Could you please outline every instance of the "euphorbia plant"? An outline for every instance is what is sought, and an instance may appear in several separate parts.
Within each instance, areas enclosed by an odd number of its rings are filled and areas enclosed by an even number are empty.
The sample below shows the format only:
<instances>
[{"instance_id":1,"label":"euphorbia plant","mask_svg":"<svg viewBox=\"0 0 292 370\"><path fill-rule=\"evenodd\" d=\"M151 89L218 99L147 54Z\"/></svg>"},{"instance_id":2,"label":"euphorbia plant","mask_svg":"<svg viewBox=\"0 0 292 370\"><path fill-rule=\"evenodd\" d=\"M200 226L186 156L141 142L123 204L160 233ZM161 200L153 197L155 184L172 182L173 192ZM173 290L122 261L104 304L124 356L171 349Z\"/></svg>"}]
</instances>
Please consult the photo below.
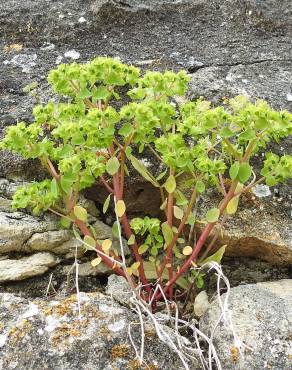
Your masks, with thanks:
<instances>
[{"instance_id":1,"label":"euphorbia plant","mask_svg":"<svg viewBox=\"0 0 292 370\"><path fill-rule=\"evenodd\" d=\"M185 99L189 78L183 70L177 73L169 71L163 73L148 71L142 76L139 69L110 58L98 58L86 64L61 65L49 73L48 80L55 92L62 96L61 102L35 106L33 112L35 119L31 124L20 123L7 129L6 135L1 144L1 148L18 152L26 158L39 158L51 178L18 189L13 198L13 208L29 208L35 214L48 210L60 216L62 227L72 227L82 236L85 246L96 251L97 257L91 262L95 265L101 262L109 266L114 272L127 278L134 288L140 285L140 295L146 301L152 300L154 306L164 295L170 300L174 299L174 294L183 295L194 280L200 285L203 277L192 267L222 256L225 247L216 246L216 233L211 234L215 226L222 224L227 216L235 214L240 196L262 181L271 186L292 177L292 157L288 155L278 156L268 152L258 179L249 160L258 152L265 149L269 141L278 140L291 134L292 130L291 114L287 111L277 112L260 100L253 104L247 98L240 96L230 100L226 106L214 107L205 100L189 101ZM87 219L87 211L77 203L82 190L100 181L109 193L102 209L107 212L111 198L115 203L115 211L119 221L113 228L121 225L122 234L128 241L131 253L125 269L124 258L113 248L110 239L101 243ZM148 217L128 219L124 195L125 176L129 176L129 164L136 171L161 192L161 209L165 215L163 220ZM194 209L199 195L204 193L209 187L217 189L222 198L217 207L208 210L202 220L196 220ZM152 174L133 153L133 149L143 153L147 147L161 163L161 174ZM205 224L203 231L196 241L185 237L187 231L198 221ZM120 99L125 103L122 107L116 103ZM156 284L162 287L154 293Z\"/></svg>"}]
</instances>

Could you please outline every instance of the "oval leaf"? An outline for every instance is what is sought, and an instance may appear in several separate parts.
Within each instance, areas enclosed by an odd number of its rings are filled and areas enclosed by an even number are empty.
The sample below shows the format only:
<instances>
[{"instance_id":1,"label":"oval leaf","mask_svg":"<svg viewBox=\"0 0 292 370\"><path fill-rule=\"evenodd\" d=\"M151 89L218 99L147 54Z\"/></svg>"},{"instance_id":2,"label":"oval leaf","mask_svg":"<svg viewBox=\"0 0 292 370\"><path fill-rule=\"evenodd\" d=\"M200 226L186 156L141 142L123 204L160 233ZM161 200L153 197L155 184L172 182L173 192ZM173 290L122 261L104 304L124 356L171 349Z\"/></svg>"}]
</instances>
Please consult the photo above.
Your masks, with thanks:
<instances>
[{"instance_id":1,"label":"oval leaf","mask_svg":"<svg viewBox=\"0 0 292 370\"><path fill-rule=\"evenodd\" d=\"M236 162L232 164L229 170L229 174L231 179L233 180L237 177L239 170L239 162Z\"/></svg>"},{"instance_id":2,"label":"oval leaf","mask_svg":"<svg viewBox=\"0 0 292 370\"><path fill-rule=\"evenodd\" d=\"M179 219L180 221L183 218L184 214L183 210L180 208L176 206L174 206L173 209L174 214L175 218Z\"/></svg>"},{"instance_id":3,"label":"oval leaf","mask_svg":"<svg viewBox=\"0 0 292 370\"><path fill-rule=\"evenodd\" d=\"M164 185L165 188L168 193L173 193L175 191L176 187L176 181L174 176L172 175L170 175L166 181Z\"/></svg>"},{"instance_id":4,"label":"oval leaf","mask_svg":"<svg viewBox=\"0 0 292 370\"><path fill-rule=\"evenodd\" d=\"M148 181L152 183L155 187L160 187L160 184L156 181L155 177L151 175L147 169L142 163L141 161L140 161L132 155L129 155L128 157L131 162L133 166L139 174L143 177Z\"/></svg>"},{"instance_id":5,"label":"oval leaf","mask_svg":"<svg viewBox=\"0 0 292 370\"><path fill-rule=\"evenodd\" d=\"M117 222L115 221L112 227L112 233L114 237L118 238L119 236L119 231Z\"/></svg>"},{"instance_id":6,"label":"oval leaf","mask_svg":"<svg viewBox=\"0 0 292 370\"><path fill-rule=\"evenodd\" d=\"M167 222L163 222L165 223L162 223L161 227L164 239L167 245L169 245L171 242L173 237L173 233L172 229Z\"/></svg>"},{"instance_id":7,"label":"oval leaf","mask_svg":"<svg viewBox=\"0 0 292 370\"><path fill-rule=\"evenodd\" d=\"M236 213L238 206L240 196L235 196L237 197L232 198L227 205L226 209L226 213L230 215L232 215ZM239 183L238 183L235 191L236 193L243 189L243 184Z\"/></svg>"},{"instance_id":8,"label":"oval leaf","mask_svg":"<svg viewBox=\"0 0 292 370\"><path fill-rule=\"evenodd\" d=\"M205 186L204 182L200 181L197 181L196 185L196 189L198 193L203 193L205 190Z\"/></svg>"},{"instance_id":9,"label":"oval leaf","mask_svg":"<svg viewBox=\"0 0 292 370\"><path fill-rule=\"evenodd\" d=\"M124 214L126 210L126 208L125 204L123 200L119 200L116 202L115 211L118 217L122 217Z\"/></svg>"},{"instance_id":10,"label":"oval leaf","mask_svg":"<svg viewBox=\"0 0 292 370\"><path fill-rule=\"evenodd\" d=\"M140 262L136 262L132 264L130 268L134 271L138 269L140 265Z\"/></svg>"},{"instance_id":11,"label":"oval leaf","mask_svg":"<svg viewBox=\"0 0 292 370\"><path fill-rule=\"evenodd\" d=\"M224 245L217 251L212 255L208 257L202 261L201 261L197 264L201 266L204 264L210 262L218 262L216 263L220 264L222 258L225 252L227 245Z\"/></svg>"},{"instance_id":12,"label":"oval leaf","mask_svg":"<svg viewBox=\"0 0 292 370\"><path fill-rule=\"evenodd\" d=\"M85 242L86 246L89 246L93 248L94 249L96 249L96 242L91 236L87 235L84 238L84 244Z\"/></svg>"},{"instance_id":13,"label":"oval leaf","mask_svg":"<svg viewBox=\"0 0 292 370\"><path fill-rule=\"evenodd\" d=\"M54 178L51 182L51 192L56 199L58 196L58 187L56 179Z\"/></svg>"},{"instance_id":14,"label":"oval leaf","mask_svg":"<svg viewBox=\"0 0 292 370\"><path fill-rule=\"evenodd\" d=\"M91 265L94 267L98 266L102 261L101 257L98 257L96 258L91 261Z\"/></svg>"},{"instance_id":15,"label":"oval leaf","mask_svg":"<svg viewBox=\"0 0 292 370\"><path fill-rule=\"evenodd\" d=\"M191 255L193 250L191 246L185 246L183 249L182 254L183 252L183 255L187 256Z\"/></svg>"},{"instance_id":16,"label":"oval leaf","mask_svg":"<svg viewBox=\"0 0 292 370\"><path fill-rule=\"evenodd\" d=\"M145 244L142 244L138 249L138 253L141 254L145 253L149 248L149 245Z\"/></svg>"},{"instance_id":17,"label":"oval leaf","mask_svg":"<svg viewBox=\"0 0 292 370\"><path fill-rule=\"evenodd\" d=\"M107 211L109 206L111 195L112 194L109 194L105 201L103 205L103 213L105 214Z\"/></svg>"},{"instance_id":18,"label":"oval leaf","mask_svg":"<svg viewBox=\"0 0 292 370\"><path fill-rule=\"evenodd\" d=\"M130 245L136 244L135 243L135 236L133 233L128 240L127 244Z\"/></svg>"},{"instance_id":19,"label":"oval leaf","mask_svg":"<svg viewBox=\"0 0 292 370\"><path fill-rule=\"evenodd\" d=\"M217 221L218 221L220 214L220 212L218 208L213 208L209 210L208 211L206 214L206 219L209 223L213 223Z\"/></svg>"},{"instance_id":20,"label":"oval leaf","mask_svg":"<svg viewBox=\"0 0 292 370\"><path fill-rule=\"evenodd\" d=\"M87 213L86 209L80 206L75 206L73 210L74 214L76 217L78 219L84 222L88 221L87 220Z\"/></svg>"},{"instance_id":21,"label":"oval leaf","mask_svg":"<svg viewBox=\"0 0 292 370\"><path fill-rule=\"evenodd\" d=\"M107 251L111 248L112 244L112 241L109 239L105 239L102 243L102 245L101 246L103 251Z\"/></svg>"},{"instance_id":22,"label":"oval leaf","mask_svg":"<svg viewBox=\"0 0 292 370\"><path fill-rule=\"evenodd\" d=\"M252 172L251 166L247 163L242 163L239 168L238 175L238 179L239 179L241 183L245 183L250 177Z\"/></svg>"},{"instance_id":23,"label":"oval leaf","mask_svg":"<svg viewBox=\"0 0 292 370\"><path fill-rule=\"evenodd\" d=\"M106 169L109 174L112 175L116 174L118 172L120 165L120 164L119 160L115 157L111 157L107 162L106 165Z\"/></svg>"}]
</instances>

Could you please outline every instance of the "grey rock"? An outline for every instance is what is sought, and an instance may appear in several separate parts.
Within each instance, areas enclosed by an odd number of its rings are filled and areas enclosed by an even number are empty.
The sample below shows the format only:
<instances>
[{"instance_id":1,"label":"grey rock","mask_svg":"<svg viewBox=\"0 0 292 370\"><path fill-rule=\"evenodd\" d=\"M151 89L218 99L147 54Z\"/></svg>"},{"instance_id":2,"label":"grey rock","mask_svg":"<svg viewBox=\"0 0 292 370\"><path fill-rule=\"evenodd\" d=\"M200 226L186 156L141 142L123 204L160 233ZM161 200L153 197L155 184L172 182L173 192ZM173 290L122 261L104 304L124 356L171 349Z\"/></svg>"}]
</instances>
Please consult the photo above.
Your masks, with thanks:
<instances>
[{"instance_id":1,"label":"grey rock","mask_svg":"<svg viewBox=\"0 0 292 370\"><path fill-rule=\"evenodd\" d=\"M10 259L0 260L0 282L15 281L23 280L31 277L44 274L49 268L57 265L60 261L57 257L50 253L42 252L44 253L36 253L31 256L18 259Z\"/></svg>"},{"instance_id":2,"label":"grey rock","mask_svg":"<svg viewBox=\"0 0 292 370\"><path fill-rule=\"evenodd\" d=\"M128 306L129 306L129 299L133 296L133 292L132 292L130 287L126 280L121 276L115 275L117 274L111 274L108 279L108 283L106 289L106 293L111 296L118 302L123 305Z\"/></svg>"},{"instance_id":3,"label":"grey rock","mask_svg":"<svg viewBox=\"0 0 292 370\"><path fill-rule=\"evenodd\" d=\"M111 298L100 293L80 294L81 317L79 319L77 299L76 294L65 298L54 298L54 300L27 300L11 294L0 294L0 318L1 322L0 343L1 348L0 367L10 369L34 370L49 369L62 369L66 370L77 369L87 370L92 369L102 370L136 368L138 363L135 359L135 353L128 337L128 329L130 324L136 323L139 319L133 312L115 302ZM145 345L144 360L146 365L161 369L174 369L179 370L184 368L177 355L156 338L153 327L149 327L149 335L145 339ZM141 342L141 334L139 324L132 327L131 333L134 341L138 348ZM192 370L196 370L200 368L195 361L189 364Z\"/></svg>"},{"instance_id":4,"label":"grey rock","mask_svg":"<svg viewBox=\"0 0 292 370\"><path fill-rule=\"evenodd\" d=\"M196 296L194 304L194 313L196 317L200 317L206 312L210 305L206 291L202 291Z\"/></svg>"},{"instance_id":5,"label":"grey rock","mask_svg":"<svg viewBox=\"0 0 292 370\"><path fill-rule=\"evenodd\" d=\"M98 220L91 226L95 229L98 241L99 240L110 239L113 241L112 248L116 248L119 252L121 249L119 240L113 236L112 232L112 228L107 225L101 221ZM122 237L123 244L123 248L125 255L129 255L130 253L129 246L128 248L127 241L123 238Z\"/></svg>"},{"instance_id":6,"label":"grey rock","mask_svg":"<svg viewBox=\"0 0 292 370\"><path fill-rule=\"evenodd\" d=\"M213 341L224 369L238 369L242 370L251 369L264 369L287 370L291 368L291 360L292 346L291 335L292 313L291 309L292 305L292 280L287 279L275 282L261 283L253 285L249 285L239 286L231 289L229 304L234 330L240 341L244 344L242 348L244 358L241 357L237 348L240 343L234 343L232 334L221 321L215 333ZM220 315L220 309L216 300L200 321L200 328L205 334L209 335ZM225 293L222 297L222 300L226 297Z\"/></svg>"},{"instance_id":7,"label":"grey rock","mask_svg":"<svg viewBox=\"0 0 292 370\"><path fill-rule=\"evenodd\" d=\"M112 273L112 270L108 268L105 264L101 263L97 266L93 266L92 267L91 262L86 262L78 265L78 276L84 277L87 276L93 276L108 275ZM73 270L72 272L72 267L68 266L65 266L63 272L64 270L64 274L72 273L73 272L75 273L76 269L74 267L74 272Z\"/></svg>"},{"instance_id":8,"label":"grey rock","mask_svg":"<svg viewBox=\"0 0 292 370\"><path fill-rule=\"evenodd\" d=\"M55 1L41 0L36 3L31 1L8 0L0 4L0 18L2 33L0 48L17 43L22 45L22 51L13 51L0 55L1 94L0 114L2 128L19 120L31 121L31 110L36 101L35 96L23 94L22 88L35 80L38 84L37 92L39 101L46 101L53 96L48 87L45 77L49 69L56 67L56 59L62 57L63 62L71 61L63 55L73 49L80 53L80 61L86 61L98 55L116 56L130 63L153 60L147 67L156 69L175 68L188 68L194 74L190 94L194 96L205 96L219 101L226 93L230 96L239 92L245 92L253 97L264 97L277 108L291 108L292 103L287 100L287 94L291 93L291 1L283 0L280 4L275 0L264 1L238 0L233 1L221 0L143 0L88 0L86 8L83 1ZM40 166L37 161L25 161L18 156L4 152L0 162L0 175L14 178L18 176L35 178ZM27 73L22 72L23 67L11 62L16 57L35 58L35 66ZM82 16L87 22L78 22ZM232 79L226 81L226 76Z\"/></svg>"},{"instance_id":9,"label":"grey rock","mask_svg":"<svg viewBox=\"0 0 292 370\"><path fill-rule=\"evenodd\" d=\"M55 217L47 216L44 218L37 218L21 212L17 212L9 213L0 211L0 254L11 252L16 252L31 253L37 251L48 251L60 255L65 255L68 259L75 255L76 247L78 251L78 256L82 255L84 250L82 243L76 239L71 230L60 230L58 221ZM119 241L113 237L111 228L107 225L100 221L96 221L93 225L97 235L97 240L103 240L108 238L113 240L113 247L120 251L120 246ZM128 246L124 238L123 240L124 251L127 256L130 252ZM93 221L97 219L93 218ZM1 198L0 205L1 207Z\"/></svg>"},{"instance_id":10,"label":"grey rock","mask_svg":"<svg viewBox=\"0 0 292 370\"><path fill-rule=\"evenodd\" d=\"M27 241L24 248L26 252L37 251L43 251L50 250L56 253L67 253L69 248L62 248L63 244L69 240L72 239L72 235L71 231L67 230L56 230L54 231L49 231L41 233L37 233L33 234L31 238ZM80 245L81 247L81 242Z\"/></svg>"},{"instance_id":11,"label":"grey rock","mask_svg":"<svg viewBox=\"0 0 292 370\"><path fill-rule=\"evenodd\" d=\"M31 237L35 233L46 232L49 230L57 230L57 225L56 221L49 221L44 219L32 217L32 216L19 212L10 213L0 212L0 254L9 252L14 251L20 251L23 249L24 245Z\"/></svg>"}]
</instances>

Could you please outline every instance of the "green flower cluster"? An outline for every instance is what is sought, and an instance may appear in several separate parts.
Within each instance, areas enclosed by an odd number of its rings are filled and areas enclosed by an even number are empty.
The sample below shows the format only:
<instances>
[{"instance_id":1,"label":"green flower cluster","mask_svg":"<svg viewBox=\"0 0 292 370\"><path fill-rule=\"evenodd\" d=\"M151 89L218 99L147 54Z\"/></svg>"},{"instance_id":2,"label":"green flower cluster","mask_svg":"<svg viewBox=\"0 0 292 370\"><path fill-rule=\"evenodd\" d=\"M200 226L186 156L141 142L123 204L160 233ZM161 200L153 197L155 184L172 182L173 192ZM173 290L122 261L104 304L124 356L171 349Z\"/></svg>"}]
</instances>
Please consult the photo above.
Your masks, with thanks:
<instances>
[{"instance_id":1,"label":"green flower cluster","mask_svg":"<svg viewBox=\"0 0 292 370\"><path fill-rule=\"evenodd\" d=\"M0 149L7 149L19 153L26 158L39 158L54 180L32 185L26 190L22 188L15 193L13 204L16 209L30 207L37 213L57 205L66 208L68 213L77 200L80 190L91 186L104 174L113 175L119 168L119 158L113 157L112 148L126 147L129 160L133 159L129 146L136 144L141 152L149 145L172 174L165 182L169 188L170 178L176 199L179 205L179 189L175 189L179 176L186 175L189 185L196 185L199 192L203 192L207 186L219 186L218 175L224 175L228 169L231 178L245 184L253 173L248 159L261 149L271 140L278 141L292 133L292 114L286 111L280 112L274 110L266 103L260 100L254 104L244 97L240 96L230 100L226 107L211 107L210 102L200 100L193 102L178 97L184 97L188 86L189 77L183 70L177 73L170 71L162 73L148 71L142 76L139 69L112 58L100 57L84 64L63 64L49 73L48 80L54 91L67 99L62 98L62 102L36 106L33 111L34 121L30 124L21 122L6 129L6 135L0 144ZM286 155L281 158L273 154L268 154L262 172L268 185L274 185L291 177L291 156ZM136 162L135 168L157 187L165 186L160 183L165 174L156 179ZM122 97L124 105L116 102ZM181 204L186 203L185 198Z\"/></svg>"}]
</instances>

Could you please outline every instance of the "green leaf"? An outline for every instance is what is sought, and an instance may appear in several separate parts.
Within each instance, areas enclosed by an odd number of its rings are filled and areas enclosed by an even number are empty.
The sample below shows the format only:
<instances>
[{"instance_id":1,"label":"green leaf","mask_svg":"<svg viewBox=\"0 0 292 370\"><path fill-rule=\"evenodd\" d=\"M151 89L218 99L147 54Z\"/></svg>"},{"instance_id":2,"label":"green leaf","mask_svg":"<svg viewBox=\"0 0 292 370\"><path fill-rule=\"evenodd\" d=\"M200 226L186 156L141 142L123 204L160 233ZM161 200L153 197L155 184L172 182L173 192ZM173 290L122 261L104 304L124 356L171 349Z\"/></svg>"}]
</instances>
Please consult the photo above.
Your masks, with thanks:
<instances>
[{"instance_id":1,"label":"green leaf","mask_svg":"<svg viewBox=\"0 0 292 370\"><path fill-rule=\"evenodd\" d=\"M196 278L195 280L197 288L199 289L203 288L204 284L204 275L199 274Z\"/></svg>"},{"instance_id":2,"label":"green leaf","mask_svg":"<svg viewBox=\"0 0 292 370\"><path fill-rule=\"evenodd\" d=\"M240 168L239 162L236 162L232 164L229 170L229 174L231 179L233 180L236 179L237 176L239 171L239 166Z\"/></svg>"},{"instance_id":3,"label":"green leaf","mask_svg":"<svg viewBox=\"0 0 292 370\"><path fill-rule=\"evenodd\" d=\"M75 206L73 210L74 214L76 217L78 219L84 222L87 222L87 213L86 209L80 206Z\"/></svg>"},{"instance_id":4,"label":"green leaf","mask_svg":"<svg viewBox=\"0 0 292 370\"><path fill-rule=\"evenodd\" d=\"M156 280L157 278L157 273L155 264L154 260L150 262L146 261L143 265L145 273L147 279L152 280ZM183 289L187 289L187 288L189 285L186 279L181 277L175 283ZM164 269L162 276L161 275L162 280L168 280L168 278L169 278L167 269ZM149 260L151 258L150 256Z\"/></svg>"},{"instance_id":5,"label":"green leaf","mask_svg":"<svg viewBox=\"0 0 292 370\"><path fill-rule=\"evenodd\" d=\"M232 215L236 213L238 206L240 196L239 195L234 197L228 202L226 209L226 213L230 215ZM243 189L243 184L239 183L238 182L235 192L236 193Z\"/></svg>"},{"instance_id":6,"label":"green leaf","mask_svg":"<svg viewBox=\"0 0 292 370\"><path fill-rule=\"evenodd\" d=\"M174 192L174 197L176 201L176 204L179 206L183 206L187 204L188 204L188 200L187 199L182 192L178 189L177 188Z\"/></svg>"},{"instance_id":7,"label":"green leaf","mask_svg":"<svg viewBox=\"0 0 292 370\"><path fill-rule=\"evenodd\" d=\"M145 244L143 244L138 248L138 252L140 255L144 253L149 249L149 245Z\"/></svg>"},{"instance_id":8,"label":"green leaf","mask_svg":"<svg viewBox=\"0 0 292 370\"><path fill-rule=\"evenodd\" d=\"M198 193L203 193L205 190L205 186L204 182L200 181L197 181L196 184L196 189Z\"/></svg>"},{"instance_id":9,"label":"green leaf","mask_svg":"<svg viewBox=\"0 0 292 370\"><path fill-rule=\"evenodd\" d=\"M105 214L107 211L110 203L111 195L112 194L109 194L105 201L103 205L103 213Z\"/></svg>"},{"instance_id":10,"label":"green leaf","mask_svg":"<svg viewBox=\"0 0 292 370\"><path fill-rule=\"evenodd\" d=\"M196 220L196 218L194 214L192 212L191 215L190 213L188 217L187 224L188 224L192 226L195 224Z\"/></svg>"},{"instance_id":11,"label":"green leaf","mask_svg":"<svg viewBox=\"0 0 292 370\"><path fill-rule=\"evenodd\" d=\"M125 123L119 130L119 134L125 137L129 136L131 133L133 129L132 125L129 123Z\"/></svg>"},{"instance_id":12,"label":"green leaf","mask_svg":"<svg viewBox=\"0 0 292 370\"><path fill-rule=\"evenodd\" d=\"M112 233L114 237L119 238L119 231L117 222L115 221L112 227Z\"/></svg>"},{"instance_id":13,"label":"green leaf","mask_svg":"<svg viewBox=\"0 0 292 370\"><path fill-rule=\"evenodd\" d=\"M219 218L220 214L220 212L218 208L213 208L209 210L207 211L209 212L207 212L205 217L208 222L211 223L217 222Z\"/></svg>"},{"instance_id":14,"label":"green leaf","mask_svg":"<svg viewBox=\"0 0 292 370\"><path fill-rule=\"evenodd\" d=\"M130 245L134 245L135 243L135 236L133 233L128 240L127 244Z\"/></svg>"},{"instance_id":15,"label":"green leaf","mask_svg":"<svg viewBox=\"0 0 292 370\"><path fill-rule=\"evenodd\" d=\"M166 170L159 174L156 178L157 181L161 180L166 174L167 172L167 168Z\"/></svg>"},{"instance_id":16,"label":"green leaf","mask_svg":"<svg viewBox=\"0 0 292 370\"><path fill-rule=\"evenodd\" d=\"M126 210L126 206L123 200L118 200L116 203L115 207L115 211L118 217L122 217L124 214Z\"/></svg>"},{"instance_id":17,"label":"green leaf","mask_svg":"<svg viewBox=\"0 0 292 370\"><path fill-rule=\"evenodd\" d=\"M87 244L86 247L90 247L94 249L95 251L96 247L96 242L91 236L87 235L84 238L84 243Z\"/></svg>"},{"instance_id":18,"label":"green leaf","mask_svg":"<svg viewBox=\"0 0 292 370\"><path fill-rule=\"evenodd\" d=\"M184 211L180 208L178 206L174 206L173 209L174 217L180 220L182 219L184 215Z\"/></svg>"},{"instance_id":19,"label":"green leaf","mask_svg":"<svg viewBox=\"0 0 292 370\"><path fill-rule=\"evenodd\" d=\"M93 92L92 97L97 100L103 99L103 100L109 97L110 96L110 92L108 90L105 86L100 86Z\"/></svg>"},{"instance_id":20,"label":"green leaf","mask_svg":"<svg viewBox=\"0 0 292 370\"><path fill-rule=\"evenodd\" d=\"M106 165L106 169L108 173L108 174L113 175L117 173L119 169L120 165L118 158L114 157L112 157L107 161Z\"/></svg>"},{"instance_id":21,"label":"green leaf","mask_svg":"<svg viewBox=\"0 0 292 370\"><path fill-rule=\"evenodd\" d=\"M247 163L241 163L238 172L238 179L239 179L241 183L245 183L250 177L252 172L251 166Z\"/></svg>"},{"instance_id":22,"label":"green leaf","mask_svg":"<svg viewBox=\"0 0 292 370\"><path fill-rule=\"evenodd\" d=\"M58 187L56 179L54 178L51 182L51 192L56 199L58 196Z\"/></svg>"},{"instance_id":23,"label":"green leaf","mask_svg":"<svg viewBox=\"0 0 292 370\"><path fill-rule=\"evenodd\" d=\"M156 187L160 187L160 184L156 181L155 177L151 175L147 169L142 163L141 161L140 161L132 155L130 154L128 157L131 162L133 166L141 176L145 178L146 180L150 182Z\"/></svg>"},{"instance_id":24,"label":"green leaf","mask_svg":"<svg viewBox=\"0 0 292 370\"><path fill-rule=\"evenodd\" d=\"M68 179L64 176L62 176L60 182L61 187L63 191L67 194L70 192L73 182L71 179Z\"/></svg>"},{"instance_id":25,"label":"green leaf","mask_svg":"<svg viewBox=\"0 0 292 370\"><path fill-rule=\"evenodd\" d=\"M223 256L225 252L227 245L225 245L220 248L212 255L203 260L198 262L198 265L201 266L207 263L212 262L218 262L216 263L220 264Z\"/></svg>"},{"instance_id":26,"label":"green leaf","mask_svg":"<svg viewBox=\"0 0 292 370\"><path fill-rule=\"evenodd\" d=\"M68 217L61 217L60 222L61 227L67 229L69 228L72 222Z\"/></svg>"},{"instance_id":27,"label":"green leaf","mask_svg":"<svg viewBox=\"0 0 292 370\"><path fill-rule=\"evenodd\" d=\"M175 191L176 187L176 180L174 176L172 175L170 175L166 181L164 185L165 188L168 193L173 193Z\"/></svg>"},{"instance_id":28,"label":"green leaf","mask_svg":"<svg viewBox=\"0 0 292 370\"><path fill-rule=\"evenodd\" d=\"M165 241L168 246L171 242L173 237L173 233L172 229L168 223L166 222L165 222L161 224L162 233Z\"/></svg>"}]
</instances>

